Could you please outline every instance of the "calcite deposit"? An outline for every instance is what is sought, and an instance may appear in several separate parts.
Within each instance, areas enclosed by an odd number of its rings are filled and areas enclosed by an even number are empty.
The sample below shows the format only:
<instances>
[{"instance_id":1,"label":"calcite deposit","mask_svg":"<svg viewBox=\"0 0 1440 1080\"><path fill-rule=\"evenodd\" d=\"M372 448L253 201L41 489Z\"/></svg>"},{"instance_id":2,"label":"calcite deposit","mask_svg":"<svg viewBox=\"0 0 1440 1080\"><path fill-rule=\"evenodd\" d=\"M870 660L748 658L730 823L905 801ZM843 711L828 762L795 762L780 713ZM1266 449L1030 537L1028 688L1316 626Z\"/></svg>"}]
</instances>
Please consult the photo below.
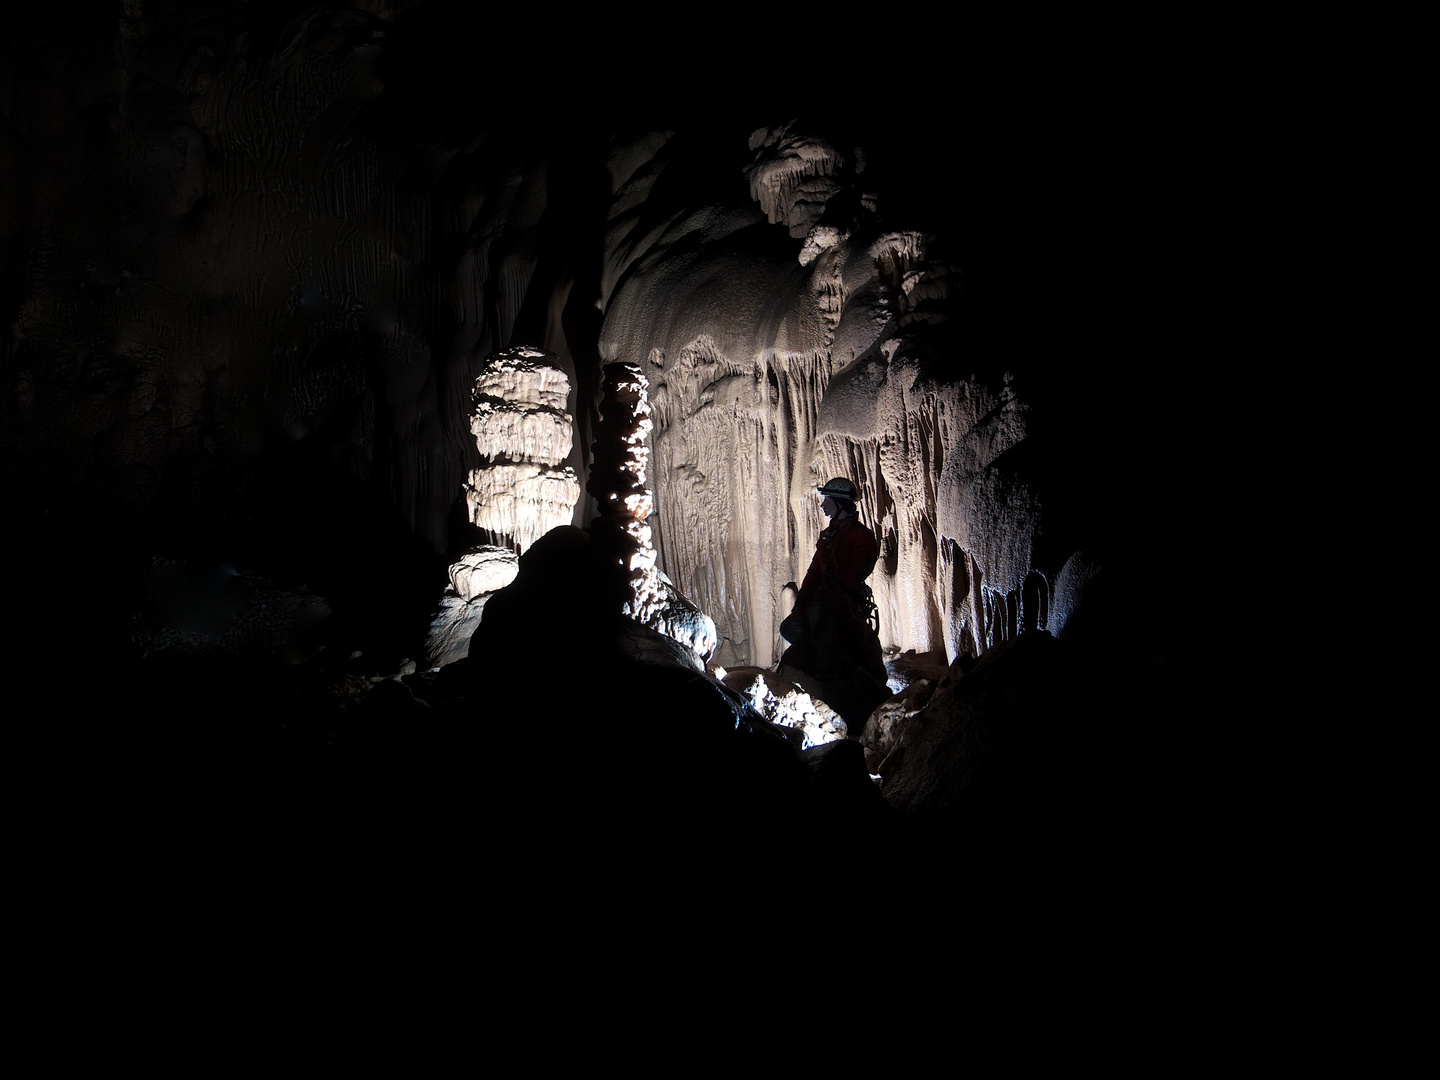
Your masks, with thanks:
<instances>
[{"instance_id":1,"label":"calcite deposit","mask_svg":"<svg viewBox=\"0 0 1440 1080\"><path fill-rule=\"evenodd\" d=\"M652 425L647 380L638 365L617 362L605 365L598 427L587 488L595 498L599 513L591 528L597 542L605 546L627 575L629 592L622 612L639 623L677 640L706 660L714 653L717 642L714 621L677 591L672 581L658 569L648 521L653 507L653 494L645 487Z\"/></svg>"},{"instance_id":2,"label":"calcite deposit","mask_svg":"<svg viewBox=\"0 0 1440 1080\"><path fill-rule=\"evenodd\" d=\"M442 596L437 611L432 615L424 653L427 668L439 668L465 656L472 636L481 619L486 601L495 593L513 582L518 572L518 555L509 547L482 545L468 552L450 566L448 571L449 585Z\"/></svg>"},{"instance_id":3,"label":"calcite deposit","mask_svg":"<svg viewBox=\"0 0 1440 1080\"><path fill-rule=\"evenodd\" d=\"M825 703L775 675L758 672L745 673L748 685L741 688L755 710L776 726L799 733L802 750L822 745L847 737L849 730L843 718ZM727 674L727 686L733 683Z\"/></svg>"},{"instance_id":4,"label":"calcite deposit","mask_svg":"<svg viewBox=\"0 0 1440 1080\"><path fill-rule=\"evenodd\" d=\"M757 226L738 212L721 224L699 213L661 235L617 226L612 245L630 261L645 251L646 273L621 281L607 302L601 353L641 357L653 387L657 542L665 569L717 623L722 638L721 663L769 666L778 658L781 585L802 573L825 522L813 489L831 476L848 476L860 487L859 513L880 539L883 554L871 582L881 613L881 642L893 649L977 654L1029 626L1059 630L1069 610L1052 588L1061 565L1034 557L1043 510L1023 471L1006 465L1006 456L1027 438L1027 406L1004 377L956 378L949 323L962 281L957 266L931 253L932 236L887 225L851 156L792 124L751 135L750 190L766 220L800 243L736 259L734 238Z\"/></svg>"},{"instance_id":5,"label":"calcite deposit","mask_svg":"<svg viewBox=\"0 0 1440 1080\"><path fill-rule=\"evenodd\" d=\"M569 523L579 494L579 483L573 470L563 464L571 452L574 420L566 410L571 387L565 373L547 362L544 351L519 346L488 359L475 383L470 427L482 464L471 470L464 489L470 520L495 542L513 544L519 553L555 526Z\"/></svg>"},{"instance_id":6,"label":"calcite deposit","mask_svg":"<svg viewBox=\"0 0 1440 1080\"><path fill-rule=\"evenodd\" d=\"M571 453L574 433L572 416L566 411L570 394L569 380L542 350L518 347L494 355L483 365L473 387L470 429L481 464L470 470L463 491L469 519L489 541L466 552L449 569L450 584L432 618L425 649L428 666L440 667L464 656L489 596L513 582L518 570L517 558L543 534L570 521L580 490L573 468L563 464Z\"/></svg>"}]
</instances>

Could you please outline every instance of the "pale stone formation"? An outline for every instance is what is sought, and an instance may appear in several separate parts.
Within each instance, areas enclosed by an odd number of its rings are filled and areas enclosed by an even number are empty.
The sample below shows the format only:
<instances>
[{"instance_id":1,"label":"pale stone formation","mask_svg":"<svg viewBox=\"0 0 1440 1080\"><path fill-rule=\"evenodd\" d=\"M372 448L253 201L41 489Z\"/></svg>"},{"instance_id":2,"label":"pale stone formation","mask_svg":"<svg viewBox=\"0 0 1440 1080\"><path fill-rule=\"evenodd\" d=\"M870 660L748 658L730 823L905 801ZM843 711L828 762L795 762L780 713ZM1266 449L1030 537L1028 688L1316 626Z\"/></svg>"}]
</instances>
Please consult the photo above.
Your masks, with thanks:
<instances>
[{"instance_id":1,"label":"pale stone formation","mask_svg":"<svg viewBox=\"0 0 1440 1080\"><path fill-rule=\"evenodd\" d=\"M448 568L450 586L442 596L439 607L432 617L425 650L426 666L434 670L467 656L470 639L480 622L486 602L492 595L513 582L518 573L518 555L509 547L483 546L467 553Z\"/></svg>"},{"instance_id":2,"label":"pale stone formation","mask_svg":"<svg viewBox=\"0 0 1440 1080\"><path fill-rule=\"evenodd\" d=\"M655 501L646 484L652 426L648 383L639 365L618 362L605 365L599 423L587 489L596 499L598 514L590 529L598 542L610 545L628 572L631 594L623 609L626 616L687 646L704 660L713 654L717 641L714 621L683 596L667 576L657 568L649 520Z\"/></svg>"},{"instance_id":3,"label":"pale stone formation","mask_svg":"<svg viewBox=\"0 0 1440 1080\"><path fill-rule=\"evenodd\" d=\"M574 470L562 464L569 455L573 441L573 418L565 411L571 387L564 372L548 363L544 351L518 346L488 359L475 383L470 427L483 463L469 472L465 492L470 520L499 543L513 544L519 553L552 528L570 522L580 490Z\"/></svg>"},{"instance_id":4,"label":"pale stone formation","mask_svg":"<svg viewBox=\"0 0 1440 1080\"><path fill-rule=\"evenodd\" d=\"M448 588L442 596L437 609L432 615L424 652L424 667L429 670L435 670L466 657L470 640L480 623L488 594L470 602Z\"/></svg>"},{"instance_id":5,"label":"pale stone formation","mask_svg":"<svg viewBox=\"0 0 1440 1080\"><path fill-rule=\"evenodd\" d=\"M434 669L464 657L489 597L512 582L518 573L518 556L547 531L570 522L580 491L573 469L562 465L573 448L573 420L567 409L571 383L543 351L518 346L493 356L485 363L474 385L470 428L483 463L469 472L464 491L469 519L498 542L469 551L449 568L450 583L432 620L426 647L427 664Z\"/></svg>"},{"instance_id":6,"label":"pale stone formation","mask_svg":"<svg viewBox=\"0 0 1440 1080\"><path fill-rule=\"evenodd\" d=\"M747 173L752 197L758 202L772 224L784 223L793 238L805 238L822 214L828 201L844 188L834 174L846 165L846 159L837 149L823 140L796 131L793 122L777 129L760 129L751 134L750 147L757 155Z\"/></svg>"},{"instance_id":7,"label":"pale stone formation","mask_svg":"<svg viewBox=\"0 0 1440 1080\"><path fill-rule=\"evenodd\" d=\"M757 674L746 692L754 708L770 722L778 726L798 730L802 736L802 750L848 737L848 729L845 721L824 702L793 686L778 696L768 684L765 675Z\"/></svg>"},{"instance_id":8,"label":"pale stone formation","mask_svg":"<svg viewBox=\"0 0 1440 1080\"><path fill-rule=\"evenodd\" d=\"M518 570L518 560L514 552L507 548L485 546L468 553L449 567L449 580L456 595L467 601L472 601L495 592L509 585L516 577Z\"/></svg>"},{"instance_id":9,"label":"pale stone formation","mask_svg":"<svg viewBox=\"0 0 1440 1080\"><path fill-rule=\"evenodd\" d=\"M951 659L962 651L977 655L995 643L1015 637L1022 587L1033 566L1033 547L1040 523L1040 505L1025 481L991 465L1025 438L1025 408L1006 384L997 389L976 383L938 384L925 379L923 359L894 351L883 360L857 365L829 387L806 484L813 486L833 475L851 475L860 487L860 512L882 543L882 560L871 580L887 645L926 651L943 647ZM803 489L794 493L801 520L802 550L811 550L824 521L813 510L807 515Z\"/></svg>"},{"instance_id":10,"label":"pale stone formation","mask_svg":"<svg viewBox=\"0 0 1440 1080\"><path fill-rule=\"evenodd\" d=\"M715 243L755 220L702 212L668 221L664 230L635 212L654 176L640 169L619 185L612 215L610 295L600 342L602 356L635 356L652 384L656 543L663 568L716 620L722 641L717 663L768 667L779 659L782 584L803 574L825 522L814 488L832 476L849 476L859 487L861 516L880 541L882 555L870 582L880 609L882 642L888 649L977 654L1029 627L1059 631L1075 592L1053 593L1058 566L1038 566L1034 550L1043 515L1033 484L1004 457L1027 438L1027 409L1005 376L954 377L958 360L935 343L960 289L960 270L930 254L931 238L918 231L887 229L876 215L876 197L858 187L864 161L788 125L751 136L750 191L767 221L803 241L793 263L739 256ZM829 204L844 190L859 192L844 215L826 217Z\"/></svg>"}]
</instances>

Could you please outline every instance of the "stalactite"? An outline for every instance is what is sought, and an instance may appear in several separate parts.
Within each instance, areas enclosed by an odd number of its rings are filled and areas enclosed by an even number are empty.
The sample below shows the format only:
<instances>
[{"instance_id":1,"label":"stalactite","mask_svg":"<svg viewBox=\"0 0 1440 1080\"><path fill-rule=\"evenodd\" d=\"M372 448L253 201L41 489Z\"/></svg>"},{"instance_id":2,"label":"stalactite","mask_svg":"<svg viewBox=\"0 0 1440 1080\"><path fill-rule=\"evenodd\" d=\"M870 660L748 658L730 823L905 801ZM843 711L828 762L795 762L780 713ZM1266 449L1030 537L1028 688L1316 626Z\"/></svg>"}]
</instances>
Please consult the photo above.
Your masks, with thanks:
<instances>
[{"instance_id":1,"label":"stalactite","mask_svg":"<svg viewBox=\"0 0 1440 1080\"><path fill-rule=\"evenodd\" d=\"M825 141L795 131L793 124L776 129L758 131L750 138L755 157L747 172L752 197L766 214L770 223L785 223L794 237L804 237L821 214L827 201L844 188L832 177L846 166L846 159L836 148Z\"/></svg>"}]
</instances>

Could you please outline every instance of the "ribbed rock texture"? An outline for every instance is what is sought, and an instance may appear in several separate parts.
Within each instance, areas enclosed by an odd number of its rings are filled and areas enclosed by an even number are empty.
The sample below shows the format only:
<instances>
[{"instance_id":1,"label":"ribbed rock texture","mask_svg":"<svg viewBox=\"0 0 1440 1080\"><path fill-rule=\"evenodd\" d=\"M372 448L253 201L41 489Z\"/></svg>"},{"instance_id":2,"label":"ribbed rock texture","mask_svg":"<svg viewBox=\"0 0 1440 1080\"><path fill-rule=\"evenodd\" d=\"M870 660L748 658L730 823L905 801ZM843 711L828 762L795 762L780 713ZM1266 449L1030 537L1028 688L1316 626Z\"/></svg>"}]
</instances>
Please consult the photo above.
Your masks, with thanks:
<instances>
[{"instance_id":1,"label":"ribbed rock texture","mask_svg":"<svg viewBox=\"0 0 1440 1080\"><path fill-rule=\"evenodd\" d=\"M710 207L673 222L664 234L644 230L627 209L612 218L611 251L645 270L624 278L607 301L601 354L640 358L653 386L657 535L664 568L720 626L722 663L768 666L777 660L780 586L802 573L825 522L813 489L834 475L850 476L860 488L859 512L883 546L871 584L881 611L881 641L892 648L977 654L1028 626L1059 630L1069 611L1052 586L1061 566L1034 558L1043 509L1023 471L1007 465L1006 457L1027 439L1026 406L1005 378L960 378L949 323L961 286L958 268L931 255L929 235L886 227L856 162L824 141L788 126L751 135L750 190L767 222L784 226L799 248L781 243L737 257L738 237L756 232L755 220L737 211L721 222ZM623 188L616 208L634 205L639 196ZM826 220L831 201L844 205Z\"/></svg>"},{"instance_id":2,"label":"ribbed rock texture","mask_svg":"<svg viewBox=\"0 0 1440 1080\"><path fill-rule=\"evenodd\" d=\"M727 672L724 678L725 684L748 698L753 708L768 721L780 728L794 732L801 749L809 749L845 738L850 733L844 719L827 704L814 698L799 687L772 673L752 668L744 668Z\"/></svg>"},{"instance_id":3,"label":"ribbed rock texture","mask_svg":"<svg viewBox=\"0 0 1440 1080\"><path fill-rule=\"evenodd\" d=\"M573 418L565 411L571 388L565 373L545 362L545 352L519 346L492 357L483 368L474 388L471 428L482 463L470 471L464 491L471 521L496 543L511 543L520 554L549 529L570 522L580 491L574 470L562 464L570 454L573 438Z\"/></svg>"},{"instance_id":4,"label":"ribbed rock texture","mask_svg":"<svg viewBox=\"0 0 1440 1080\"><path fill-rule=\"evenodd\" d=\"M470 428L481 463L470 471L463 491L470 521L490 542L473 548L449 568L450 583L431 622L426 651L429 664L436 668L464 656L489 596L515 580L518 556L552 528L570 523L580 492L574 469L562 464L571 454L574 433L573 418L566 410L571 390L567 375L547 361L554 358L539 350L519 346L494 355L483 366L473 389Z\"/></svg>"}]
</instances>

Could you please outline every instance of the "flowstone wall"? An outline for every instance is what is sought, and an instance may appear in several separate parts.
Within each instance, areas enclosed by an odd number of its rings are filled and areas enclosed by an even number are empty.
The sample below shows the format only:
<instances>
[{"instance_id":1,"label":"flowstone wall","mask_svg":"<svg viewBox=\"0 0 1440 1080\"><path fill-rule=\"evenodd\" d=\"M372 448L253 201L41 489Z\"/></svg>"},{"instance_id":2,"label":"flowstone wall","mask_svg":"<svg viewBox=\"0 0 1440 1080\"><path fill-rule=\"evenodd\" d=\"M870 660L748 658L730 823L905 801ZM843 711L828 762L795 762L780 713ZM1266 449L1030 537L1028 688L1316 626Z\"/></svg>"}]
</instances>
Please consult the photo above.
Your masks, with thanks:
<instances>
[{"instance_id":1,"label":"flowstone wall","mask_svg":"<svg viewBox=\"0 0 1440 1080\"><path fill-rule=\"evenodd\" d=\"M1027 407L1003 372L998 378L965 377L964 335L952 324L962 280L959 268L930 255L928 235L889 227L851 155L789 125L752 134L748 176L755 209L705 207L676 215L661 228L637 209L664 163L664 153L617 193L607 254L616 286L606 299L601 354L643 362L653 388L658 543L666 572L719 624L721 662L769 666L778 659L782 585L801 576L825 521L812 491L832 475L850 476L860 488L860 511L881 542L882 556L871 583L880 607L882 641L893 649L976 654L1029 628L1060 630L1068 614L1070 593L1055 595L1062 566L1038 561L1034 548L1044 512L1031 482L1005 460L1027 437Z\"/></svg>"}]
</instances>

